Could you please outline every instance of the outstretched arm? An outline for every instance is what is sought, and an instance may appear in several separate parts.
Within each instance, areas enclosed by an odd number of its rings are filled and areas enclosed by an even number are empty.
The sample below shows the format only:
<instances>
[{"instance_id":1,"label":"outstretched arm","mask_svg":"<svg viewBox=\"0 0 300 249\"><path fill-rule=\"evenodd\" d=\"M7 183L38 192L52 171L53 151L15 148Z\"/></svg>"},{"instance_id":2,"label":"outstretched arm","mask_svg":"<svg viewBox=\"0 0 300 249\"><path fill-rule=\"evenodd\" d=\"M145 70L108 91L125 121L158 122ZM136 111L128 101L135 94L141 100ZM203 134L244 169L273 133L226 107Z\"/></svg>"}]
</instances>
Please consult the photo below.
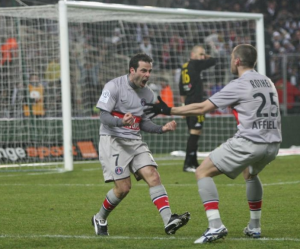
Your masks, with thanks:
<instances>
[{"instance_id":1,"label":"outstretched arm","mask_svg":"<svg viewBox=\"0 0 300 249\"><path fill-rule=\"evenodd\" d=\"M206 113L215 109L216 109L216 107L211 101L207 100L206 100L203 102L199 103L195 103L179 107L172 107L171 110L170 114L173 115L191 116L198 115L202 115Z\"/></svg>"},{"instance_id":2,"label":"outstretched arm","mask_svg":"<svg viewBox=\"0 0 300 249\"><path fill-rule=\"evenodd\" d=\"M165 102L158 96L159 103L154 104L146 103L147 106L151 106L143 112L147 114L153 114L151 118L159 114L172 115L192 116L205 114L205 113L213 110L217 108L211 101L207 100L203 102L199 103L195 103L179 107L172 107L167 106Z\"/></svg>"}]
</instances>

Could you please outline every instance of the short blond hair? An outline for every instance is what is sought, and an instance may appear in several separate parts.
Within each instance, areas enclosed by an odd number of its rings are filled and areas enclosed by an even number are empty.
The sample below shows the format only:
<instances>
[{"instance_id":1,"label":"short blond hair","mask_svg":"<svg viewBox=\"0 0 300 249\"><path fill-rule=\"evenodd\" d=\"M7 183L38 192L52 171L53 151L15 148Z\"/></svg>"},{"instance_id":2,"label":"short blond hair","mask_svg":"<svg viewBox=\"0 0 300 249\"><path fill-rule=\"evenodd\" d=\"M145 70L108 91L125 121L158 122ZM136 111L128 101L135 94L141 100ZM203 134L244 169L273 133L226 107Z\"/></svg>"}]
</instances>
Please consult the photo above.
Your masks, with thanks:
<instances>
[{"instance_id":1,"label":"short blond hair","mask_svg":"<svg viewBox=\"0 0 300 249\"><path fill-rule=\"evenodd\" d=\"M234 58L240 58L241 64L242 66L250 68L254 68L255 64L256 66L257 58L257 50L252 45L248 44L242 44L238 45L234 48L233 53Z\"/></svg>"}]
</instances>

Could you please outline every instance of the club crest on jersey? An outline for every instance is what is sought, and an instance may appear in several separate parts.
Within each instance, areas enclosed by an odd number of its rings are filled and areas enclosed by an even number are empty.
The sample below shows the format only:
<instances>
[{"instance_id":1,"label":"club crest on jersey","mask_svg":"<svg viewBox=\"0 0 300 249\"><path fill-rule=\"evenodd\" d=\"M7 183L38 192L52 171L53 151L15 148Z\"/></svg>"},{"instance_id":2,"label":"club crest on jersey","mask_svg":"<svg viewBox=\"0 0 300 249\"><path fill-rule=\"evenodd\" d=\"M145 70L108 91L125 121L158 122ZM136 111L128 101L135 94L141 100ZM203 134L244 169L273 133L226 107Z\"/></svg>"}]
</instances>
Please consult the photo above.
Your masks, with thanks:
<instances>
[{"instance_id":1,"label":"club crest on jersey","mask_svg":"<svg viewBox=\"0 0 300 249\"><path fill-rule=\"evenodd\" d=\"M121 175L123 172L123 168L121 167L117 167L115 168L115 172L117 175Z\"/></svg>"},{"instance_id":2,"label":"club crest on jersey","mask_svg":"<svg viewBox=\"0 0 300 249\"><path fill-rule=\"evenodd\" d=\"M145 106L146 102L146 101L143 97L141 100L141 105L144 106Z\"/></svg>"}]
</instances>

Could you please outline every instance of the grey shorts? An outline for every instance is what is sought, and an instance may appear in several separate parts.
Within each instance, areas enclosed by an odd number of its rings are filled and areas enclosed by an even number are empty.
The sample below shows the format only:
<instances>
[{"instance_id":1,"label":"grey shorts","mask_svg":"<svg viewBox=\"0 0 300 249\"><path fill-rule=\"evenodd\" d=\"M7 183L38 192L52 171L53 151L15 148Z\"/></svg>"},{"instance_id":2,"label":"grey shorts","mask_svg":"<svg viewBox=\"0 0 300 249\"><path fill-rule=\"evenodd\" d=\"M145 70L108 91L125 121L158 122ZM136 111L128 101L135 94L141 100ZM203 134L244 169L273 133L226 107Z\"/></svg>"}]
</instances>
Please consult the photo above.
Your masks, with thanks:
<instances>
[{"instance_id":1,"label":"grey shorts","mask_svg":"<svg viewBox=\"0 0 300 249\"><path fill-rule=\"evenodd\" d=\"M109 182L117 180L124 179L130 177L130 173L134 173L136 180L141 180L141 179L136 172L140 169L146 166L152 166L157 167L157 164L154 159L146 143L141 140L129 139L117 137L109 136L100 136L99 147L99 159L101 163L105 182Z\"/></svg>"},{"instance_id":2,"label":"grey shorts","mask_svg":"<svg viewBox=\"0 0 300 249\"><path fill-rule=\"evenodd\" d=\"M239 138L233 137L211 152L209 156L213 163L219 170L230 178L234 179L245 169L249 166L249 171L251 175L255 175L259 173L266 165L273 161L278 153L280 147L280 143L272 143L268 144L262 143L255 143L240 137Z\"/></svg>"}]
</instances>

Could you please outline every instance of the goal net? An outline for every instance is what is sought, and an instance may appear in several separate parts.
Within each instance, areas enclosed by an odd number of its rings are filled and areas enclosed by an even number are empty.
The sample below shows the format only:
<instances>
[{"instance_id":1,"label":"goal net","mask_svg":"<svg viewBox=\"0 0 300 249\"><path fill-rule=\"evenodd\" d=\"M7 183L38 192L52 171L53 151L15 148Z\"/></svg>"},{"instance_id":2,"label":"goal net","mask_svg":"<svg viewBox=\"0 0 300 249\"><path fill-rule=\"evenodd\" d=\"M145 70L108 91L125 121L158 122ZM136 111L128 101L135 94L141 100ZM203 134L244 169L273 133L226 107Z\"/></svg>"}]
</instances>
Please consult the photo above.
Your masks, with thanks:
<instances>
[{"instance_id":1,"label":"goal net","mask_svg":"<svg viewBox=\"0 0 300 249\"><path fill-rule=\"evenodd\" d=\"M253 44L258 50L258 71L264 73L264 44L262 15L239 13L198 11L178 9L143 7L85 2L60 1L57 5L49 5L38 7L0 8L1 75L0 90L1 97L0 114L0 169L25 166L31 169L59 169L72 170L73 161L98 160L98 149L99 112L95 107L105 83L114 78L127 73L130 57L139 52L146 52L154 58L153 71L149 84L157 96L161 94L164 84L168 84L173 92L173 101L175 106L180 105L179 86L180 66L189 59L191 48L195 45L202 45L210 55L217 59L217 65L204 71L202 76L207 97L218 91L234 77L230 72L230 54L233 47L241 43ZM176 131L160 135L143 133L144 140L148 143L156 158L169 157L171 152L185 152L188 130L183 117L170 117L160 116L152 120L158 124L164 124L172 118L179 124ZM208 152L236 133L236 123L229 109L216 111L206 115L203 133L199 142L199 151Z\"/></svg>"}]
</instances>

